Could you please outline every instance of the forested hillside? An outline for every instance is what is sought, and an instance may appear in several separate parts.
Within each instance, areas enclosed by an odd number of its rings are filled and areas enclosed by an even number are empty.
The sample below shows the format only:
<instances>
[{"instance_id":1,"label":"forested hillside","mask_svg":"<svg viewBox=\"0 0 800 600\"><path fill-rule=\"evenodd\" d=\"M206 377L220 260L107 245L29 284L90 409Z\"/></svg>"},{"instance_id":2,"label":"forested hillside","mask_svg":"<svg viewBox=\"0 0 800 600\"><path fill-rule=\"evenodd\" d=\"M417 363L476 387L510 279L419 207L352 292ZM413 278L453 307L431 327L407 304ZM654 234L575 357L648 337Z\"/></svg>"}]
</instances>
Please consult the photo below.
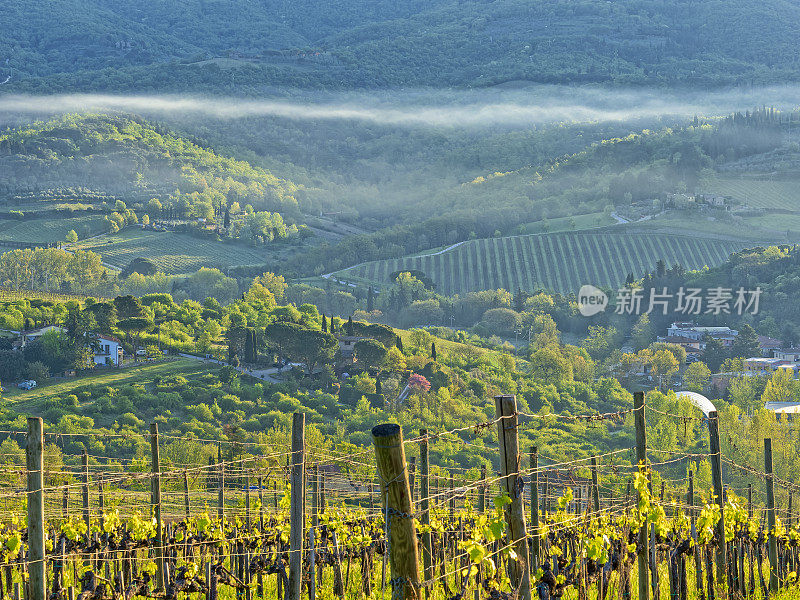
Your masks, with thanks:
<instances>
[{"instance_id":1,"label":"forested hillside","mask_svg":"<svg viewBox=\"0 0 800 600\"><path fill-rule=\"evenodd\" d=\"M195 0L158 2L105 0L50 1L33 3L12 0L4 5L5 34L0 42L0 82L10 76L8 90L87 89L186 89L198 85L207 90L257 90L274 84L309 87L460 86L489 85L512 81L579 83L592 82L615 83L745 84L795 80L800 70L798 63L800 8L793 1L769 0L757 8L743 0L703 2L628 0L613 3L576 0L554 3L531 3L520 0L407 2L351 0L333 6L283 0L237 0L230 2Z\"/></svg>"}]
</instances>

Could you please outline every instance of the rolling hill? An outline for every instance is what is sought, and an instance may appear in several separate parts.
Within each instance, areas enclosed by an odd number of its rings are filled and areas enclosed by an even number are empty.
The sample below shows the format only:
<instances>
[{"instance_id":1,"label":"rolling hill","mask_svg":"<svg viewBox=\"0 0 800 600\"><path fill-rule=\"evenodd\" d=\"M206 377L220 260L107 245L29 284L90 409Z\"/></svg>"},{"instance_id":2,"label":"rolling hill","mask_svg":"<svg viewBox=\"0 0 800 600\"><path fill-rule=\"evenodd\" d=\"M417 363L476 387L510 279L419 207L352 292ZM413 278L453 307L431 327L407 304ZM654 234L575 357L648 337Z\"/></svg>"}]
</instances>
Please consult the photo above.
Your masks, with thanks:
<instances>
[{"instance_id":1,"label":"rolling hill","mask_svg":"<svg viewBox=\"0 0 800 600\"><path fill-rule=\"evenodd\" d=\"M624 230L610 231L588 231L516 236L473 240L457 244L437 253L420 256L369 262L332 274L336 279L363 285L383 286L390 283L390 274L403 270L419 270L430 276L438 292L449 295L488 289L497 289L534 291L540 288L565 293L576 292L584 284L613 287L619 286L630 272L638 277L651 270L660 258L668 265L679 263L689 270L722 264L730 254L745 247L745 242L728 239L708 239L671 234L630 233Z\"/></svg>"},{"instance_id":2,"label":"rolling hill","mask_svg":"<svg viewBox=\"0 0 800 600\"><path fill-rule=\"evenodd\" d=\"M72 230L80 240L92 239L81 246L95 250L111 265L122 268L135 258L150 257L168 274L193 272L202 266L226 267L263 264L300 245L297 226L303 227L299 203L295 196L301 187L253 164L225 156L175 133L163 126L132 115L69 115L0 132L0 241L24 245L63 242ZM152 222L149 232L133 226L146 220ZM294 244L282 243L293 237ZM120 234L110 238L101 234Z\"/></svg>"},{"instance_id":3,"label":"rolling hill","mask_svg":"<svg viewBox=\"0 0 800 600\"><path fill-rule=\"evenodd\" d=\"M10 75L7 89L190 89L261 90L272 85L323 87L469 86L525 81L545 83L665 83L718 85L796 80L800 74L800 5L784 0L765 0L757 8L743 0L697 2L637 0L602 2L578 0L550 3L515 0L444 0L399 2L358 0L320 4L305 0L167 0L156 3L139 0L49 0L34 3L11 0L2 9L6 33L0 41L0 82ZM222 69L219 57L234 60Z\"/></svg>"}]
</instances>

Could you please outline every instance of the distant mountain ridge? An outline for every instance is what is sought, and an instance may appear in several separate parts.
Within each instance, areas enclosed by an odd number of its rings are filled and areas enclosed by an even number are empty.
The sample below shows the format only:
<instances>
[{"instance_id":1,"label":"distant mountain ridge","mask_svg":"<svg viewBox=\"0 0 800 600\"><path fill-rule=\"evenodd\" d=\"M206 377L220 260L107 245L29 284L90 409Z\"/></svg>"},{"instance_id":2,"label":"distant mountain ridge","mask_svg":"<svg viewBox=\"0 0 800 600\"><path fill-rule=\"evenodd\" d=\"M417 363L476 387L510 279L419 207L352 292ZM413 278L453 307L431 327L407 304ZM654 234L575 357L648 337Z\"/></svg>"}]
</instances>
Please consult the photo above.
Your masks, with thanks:
<instances>
[{"instance_id":1,"label":"distant mountain ridge","mask_svg":"<svg viewBox=\"0 0 800 600\"><path fill-rule=\"evenodd\" d=\"M323 87L476 86L518 81L561 83L680 84L728 85L797 80L800 75L800 3L786 0L712 0L701 2L648 0L529 2L525 0L411 0L403 3L384 0L347 0L335 3L281 0L43 0L35 3L11 0L3 6L4 34L0 41L0 81L12 75L2 90L163 88L250 89L271 85ZM208 59L228 59L234 62L222 64Z\"/></svg>"}]
</instances>

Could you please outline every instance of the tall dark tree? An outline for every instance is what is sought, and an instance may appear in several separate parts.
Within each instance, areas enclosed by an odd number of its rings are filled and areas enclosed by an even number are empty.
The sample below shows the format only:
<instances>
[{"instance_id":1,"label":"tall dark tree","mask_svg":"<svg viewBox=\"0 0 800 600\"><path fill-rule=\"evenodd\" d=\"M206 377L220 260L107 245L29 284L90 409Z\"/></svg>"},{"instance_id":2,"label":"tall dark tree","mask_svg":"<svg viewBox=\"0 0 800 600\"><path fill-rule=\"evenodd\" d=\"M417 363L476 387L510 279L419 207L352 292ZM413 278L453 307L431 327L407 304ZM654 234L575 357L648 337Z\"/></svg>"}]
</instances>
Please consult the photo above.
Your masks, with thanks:
<instances>
[{"instance_id":1,"label":"tall dark tree","mask_svg":"<svg viewBox=\"0 0 800 600\"><path fill-rule=\"evenodd\" d=\"M758 336L753 327L748 324L744 324L739 329L739 333L732 343L730 353L732 357L741 357L746 358L760 356L760 346Z\"/></svg>"},{"instance_id":2,"label":"tall dark tree","mask_svg":"<svg viewBox=\"0 0 800 600\"><path fill-rule=\"evenodd\" d=\"M328 332L327 318L323 313L322 318L322 331L326 333Z\"/></svg>"},{"instance_id":3,"label":"tall dark tree","mask_svg":"<svg viewBox=\"0 0 800 600\"><path fill-rule=\"evenodd\" d=\"M369 286L367 297L367 308L368 312L372 312L374 309L374 291L372 286Z\"/></svg>"},{"instance_id":4,"label":"tall dark tree","mask_svg":"<svg viewBox=\"0 0 800 600\"><path fill-rule=\"evenodd\" d=\"M228 229L230 226L230 210L228 206L225 211L225 213L223 223L224 228Z\"/></svg>"},{"instance_id":5,"label":"tall dark tree","mask_svg":"<svg viewBox=\"0 0 800 600\"><path fill-rule=\"evenodd\" d=\"M433 361L437 361L437 352L435 342L431 342L431 357Z\"/></svg>"},{"instance_id":6,"label":"tall dark tree","mask_svg":"<svg viewBox=\"0 0 800 600\"><path fill-rule=\"evenodd\" d=\"M718 372L721 365L729 355L729 354L720 341L710 337L707 335L704 341L706 345L702 355L703 360L712 372Z\"/></svg>"},{"instance_id":7,"label":"tall dark tree","mask_svg":"<svg viewBox=\"0 0 800 600\"><path fill-rule=\"evenodd\" d=\"M524 304L526 299L525 294L520 288L517 288L516 292L514 296L514 310L521 313L524 309Z\"/></svg>"},{"instance_id":8,"label":"tall dark tree","mask_svg":"<svg viewBox=\"0 0 800 600\"><path fill-rule=\"evenodd\" d=\"M245 357L244 359L246 363L252 363L256 362L255 357L254 330L250 329L247 329L245 339L245 348L244 353Z\"/></svg>"},{"instance_id":9,"label":"tall dark tree","mask_svg":"<svg viewBox=\"0 0 800 600\"><path fill-rule=\"evenodd\" d=\"M402 353L404 349L402 339L398 334L396 337L396 341L395 345Z\"/></svg>"},{"instance_id":10,"label":"tall dark tree","mask_svg":"<svg viewBox=\"0 0 800 600\"><path fill-rule=\"evenodd\" d=\"M346 327L346 332L348 336L353 336L354 332L354 328L352 319L351 315L349 318L348 316L348 321Z\"/></svg>"}]
</instances>

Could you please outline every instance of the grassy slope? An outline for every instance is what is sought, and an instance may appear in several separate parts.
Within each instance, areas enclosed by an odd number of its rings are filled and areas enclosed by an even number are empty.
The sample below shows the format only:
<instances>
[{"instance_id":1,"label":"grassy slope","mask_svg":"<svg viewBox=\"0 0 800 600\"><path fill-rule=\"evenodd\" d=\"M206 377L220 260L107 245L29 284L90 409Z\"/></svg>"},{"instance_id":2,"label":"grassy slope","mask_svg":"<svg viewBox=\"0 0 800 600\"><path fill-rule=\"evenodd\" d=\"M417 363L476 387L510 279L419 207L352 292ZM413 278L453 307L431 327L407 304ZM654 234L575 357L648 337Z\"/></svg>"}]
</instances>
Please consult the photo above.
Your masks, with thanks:
<instances>
[{"instance_id":1,"label":"grassy slope","mask_svg":"<svg viewBox=\"0 0 800 600\"><path fill-rule=\"evenodd\" d=\"M118 386L137 383L149 384L157 377L163 377L179 374L187 376L207 371L209 367L201 361L190 359L180 358L122 368L121 369L99 370L88 375L77 378L55 380L28 391L10 388L3 392L3 397L11 402L16 410L20 412L36 409L44 399L56 396L61 396L72 393L77 388L88 385L99 385Z\"/></svg>"}]
</instances>

